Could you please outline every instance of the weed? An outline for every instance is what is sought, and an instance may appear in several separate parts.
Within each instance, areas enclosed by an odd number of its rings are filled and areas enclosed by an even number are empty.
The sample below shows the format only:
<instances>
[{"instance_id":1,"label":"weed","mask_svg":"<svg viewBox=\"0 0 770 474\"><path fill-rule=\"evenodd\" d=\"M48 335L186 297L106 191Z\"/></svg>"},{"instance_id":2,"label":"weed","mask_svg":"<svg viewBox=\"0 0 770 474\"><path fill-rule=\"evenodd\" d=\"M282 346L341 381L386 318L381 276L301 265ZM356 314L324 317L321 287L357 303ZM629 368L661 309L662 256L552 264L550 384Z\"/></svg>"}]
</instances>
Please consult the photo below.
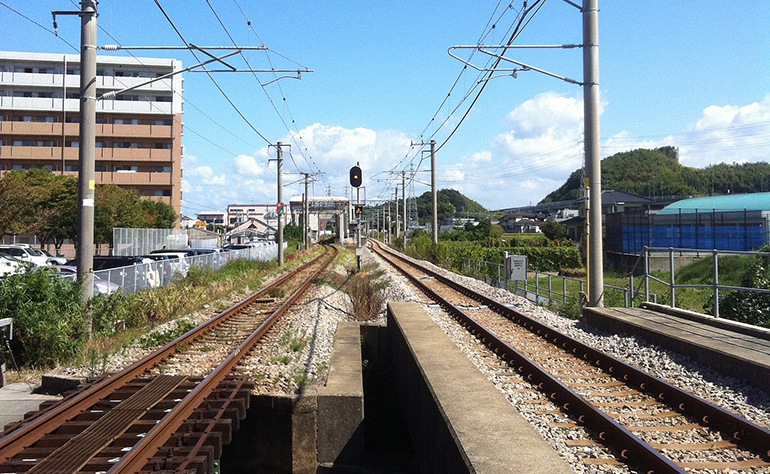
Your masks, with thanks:
<instances>
[{"instance_id":1,"label":"weed","mask_svg":"<svg viewBox=\"0 0 770 474\"><path fill-rule=\"evenodd\" d=\"M185 319L177 320L176 326L163 332L155 332L143 337L139 341L139 345L144 348L147 348L164 345L176 339L197 326L190 321Z\"/></svg>"},{"instance_id":2,"label":"weed","mask_svg":"<svg viewBox=\"0 0 770 474\"><path fill-rule=\"evenodd\" d=\"M303 373L302 373L295 375L294 380L297 386L301 389L308 385L309 380L307 374Z\"/></svg>"},{"instance_id":3,"label":"weed","mask_svg":"<svg viewBox=\"0 0 770 474\"><path fill-rule=\"evenodd\" d=\"M385 301L384 290L388 286L388 281L380 278L384 275L384 270L379 269L376 264L368 264L363 267L361 271L350 277L345 288L351 299L351 312L354 318L361 321L376 319Z\"/></svg>"},{"instance_id":4,"label":"weed","mask_svg":"<svg viewBox=\"0 0 770 474\"><path fill-rule=\"evenodd\" d=\"M270 363L280 363L284 365L288 365L291 361L291 357L288 355L283 355L279 356L273 357L270 359Z\"/></svg>"},{"instance_id":5,"label":"weed","mask_svg":"<svg viewBox=\"0 0 770 474\"><path fill-rule=\"evenodd\" d=\"M200 352L202 352L206 353L211 352L215 350L215 347L210 345L204 345L200 348Z\"/></svg>"},{"instance_id":6,"label":"weed","mask_svg":"<svg viewBox=\"0 0 770 474\"><path fill-rule=\"evenodd\" d=\"M300 339L292 339L290 342L289 347L293 352L297 352L301 350L306 346L306 342L304 340Z\"/></svg>"}]
</instances>

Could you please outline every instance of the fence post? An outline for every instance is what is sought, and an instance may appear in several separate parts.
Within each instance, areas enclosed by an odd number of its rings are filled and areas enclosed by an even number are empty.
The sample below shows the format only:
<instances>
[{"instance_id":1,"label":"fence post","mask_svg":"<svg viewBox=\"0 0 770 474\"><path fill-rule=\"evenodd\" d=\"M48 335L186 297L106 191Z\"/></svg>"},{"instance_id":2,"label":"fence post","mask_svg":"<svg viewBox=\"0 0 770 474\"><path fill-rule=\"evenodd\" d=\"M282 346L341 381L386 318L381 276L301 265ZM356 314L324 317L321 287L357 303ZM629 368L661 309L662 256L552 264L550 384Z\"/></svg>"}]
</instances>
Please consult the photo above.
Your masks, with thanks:
<instances>
[{"instance_id":1,"label":"fence post","mask_svg":"<svg viewBox=\"0 0 770 474\"><path fill-rule=\"evenodd\" d=\"M645 301L648 302L650 301L649 296L650 295L649 288L649 248L644 246L644 253L645 285Z\"/></svg>"},{"instance_id":2,"label":"fence post","mask_svg":"<svg viewBox=\"0 0 770 474\"><path fill-rule=\"evenodd\" d=\"M535 300L536 305L539 301L539 296L540 298L539 291L539 274L536 270L535 275L536 280L535 285L535 294L536 292L535 299Z\"/></svg>"},{"instance_id":3,"label":"fence post","mask_svg":"<svg viewBox=\"0 0 770 474\"><path fill-rule=\"evenodd\" d=\"M714 302L713 313L714 317L719 318L719 280L718 257L718 253L717 249L713 249L713 282Z\"/></svg>"},{"instance_id":4,"label":"fence post","mask_svg":"<svg viewBox=\"0 0 770 474\"><path fill-rule=\"evenodd\" d=\"M552 275L550 274L548 274L548 293L549 305L552 299Z\"/></svg>"},{"instance_id":5,"label":"fence post","mask_svg":"<svg viewBox=\"0 0 770 474\"><path fill-rule=\"evenodd\" d=\"M563 304L567 305L567 282L566 277L563 277L562 279L563 285L562 283L563 289Z\"/></svg>"},{"instance_id":6,"label":"fence post","mask_svg":"<svg viewBox=\"0 0 770 474\"><path fill-rule=\"evenodd\" d=\"M633 272L631 272L630 275L630 291L631 295L630 302L630 307L633 308L634 306L634 287L635 289Z\"/></svg>"},{"instance_id":7,"label":"fence post","mask_svg":"<svg viewBox=\"0 0 770 474\"><path fill-rule=\"evenodd\" d=\"M669 249L669 256L670 278L670 303L672 308L676 308L675 289L675 285L674 262L674 252L672 246Z\"/></svg>"},{"instance_id":8,"label":"fence post","mask_svg":"<svg viewBox=\"0 0 770 474\"><path fill-rule=\"evenodd\" d=\"M623 289L624 295L624 307L627 308L629 307L628 291L627 289Z\"/></svg>"}]
</instances>

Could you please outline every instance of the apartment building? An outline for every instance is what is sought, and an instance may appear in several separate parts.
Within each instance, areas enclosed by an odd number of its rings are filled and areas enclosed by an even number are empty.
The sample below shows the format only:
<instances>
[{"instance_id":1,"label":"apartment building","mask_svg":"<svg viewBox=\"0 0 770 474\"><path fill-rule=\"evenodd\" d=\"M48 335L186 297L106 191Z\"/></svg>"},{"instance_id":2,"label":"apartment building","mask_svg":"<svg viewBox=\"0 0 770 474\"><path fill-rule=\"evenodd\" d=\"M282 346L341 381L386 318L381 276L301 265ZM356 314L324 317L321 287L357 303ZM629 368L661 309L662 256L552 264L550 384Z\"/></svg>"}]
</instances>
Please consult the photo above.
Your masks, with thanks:
<instances>
[{"instance_id":1,"label":"apartment building","mask_svg":"<svg viewBox=\"0 0 770 474\"><path fill-rule=\"evenodd\" d=\"M0 176L12 170L46 168L54 173L78 176L79 109L80 101L79 55L12 52L0 52ZM137 191L142 197L171 204L177 213L181 214L182 145L183 79L179 74L141 87L108 99L98 100L96 106L96 139L95 174L97 184L111 184ZM169 59L97 56L97 95L138 85L182 68L180 61Z\"/></svg>"}]
</instances>

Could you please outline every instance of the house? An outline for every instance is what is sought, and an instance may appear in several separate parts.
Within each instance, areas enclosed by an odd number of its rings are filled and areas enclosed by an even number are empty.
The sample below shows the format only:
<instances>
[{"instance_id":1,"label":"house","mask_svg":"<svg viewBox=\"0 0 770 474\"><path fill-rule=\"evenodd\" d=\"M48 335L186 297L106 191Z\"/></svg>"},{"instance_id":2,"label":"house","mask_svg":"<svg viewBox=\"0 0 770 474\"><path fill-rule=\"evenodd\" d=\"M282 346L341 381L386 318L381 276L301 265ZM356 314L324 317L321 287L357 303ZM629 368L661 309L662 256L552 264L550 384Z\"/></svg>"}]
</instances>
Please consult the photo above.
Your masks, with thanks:
<instances>
[{"instance_id":1,"label":"house","mask_svg":"<svg viewBox=\"0 0 770 474\"><path fill-rule=\"evenodd\" d=\"M654 202L650 199L622 191L616 190L603 190L601 196L602 218L608 214L623 212L627 209L637 209L646 208ZM578 207L579 211L579 216L586 217L586 198L582 198L575 201L575 203Z\"/></svg>"}]
</instances>

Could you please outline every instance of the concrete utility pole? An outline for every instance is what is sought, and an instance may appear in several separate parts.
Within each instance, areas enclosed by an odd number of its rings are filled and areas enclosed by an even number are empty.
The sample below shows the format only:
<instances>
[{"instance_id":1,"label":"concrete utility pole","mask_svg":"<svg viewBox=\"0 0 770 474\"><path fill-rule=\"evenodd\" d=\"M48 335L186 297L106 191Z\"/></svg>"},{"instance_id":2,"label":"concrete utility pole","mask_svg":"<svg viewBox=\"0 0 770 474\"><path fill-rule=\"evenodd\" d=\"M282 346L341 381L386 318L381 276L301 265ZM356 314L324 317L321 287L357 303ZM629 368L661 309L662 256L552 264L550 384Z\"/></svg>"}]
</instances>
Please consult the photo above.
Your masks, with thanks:
<instances>
[{"instance_id":1,"label":"concrete utility pole","mask_svg":"<svg viewBox=\"0 0 770 474\"><path fill-rule=\"evenodd\" d=\"M79 187L78 206L77 275L82 284L82 298L85 303L93 296L93 278L94 213L95 191L95 132L96 110L96 71L97 27L96 0L81 0L81 9L80 104L79 145Z\"/></svg>"},{"instance_id":2,"label":"concrete utility pole","mask_svg":"<svg viewBox=\"0 0 770 474\"><path fill-rule=\"evenodd\" d=\"M308 189L309 175L308 173L303 173L305 181L304 204L304 240L305 250L308 250L310 245L310 240L309 203Z\"/></svg>"},{"instance_id":3,"label":"concrete utility pole","mask_svg":"<svg viewBox=\"0 0 770 474\"><path fill-rule=\"evenodd\" d=\"M431 140L430 143L431 169L431 183L432 205L432 240L433 244L437 244L438 240L437 207L437 195L436 172L436 167L435 140Z\"/></svg>"},{"instance_id":4,"label":"concrete utility pole","mask_svg":"<svg viewBox=\"0 0 770 474\"><path fill-rule=\"evenodd\" d=\"M276 146L277 152L277 200L278 206L281 206L283 202L283 190L282 173L283 161L282 142L277 142ZM278 264L281 268L284 264L284 252L283 247L284 237L283 233L284 227L283 221L285 213L285 206L283 209L284 215L278 214L278 221L277 229L278 237Z\"/></svg>"},{"instance_id":5,"label":"concrete utility pole","mask_svg":"<svg viewBox=\"0 0 770 474\"><path fill-rule=\"evenodd\" d=\"M398 186L396 186L395 189L395 215L396 227L396 231L395 235L396 239L400 236L400 224L399 220L398 199Z\"/></svg>"},{"instance_id":6,"label":"concrete utility pole","mask_svg":"<svg viewBox=\"0 0 770 474\"><path fill-rule=\"evenodd\" d=\"M406 241L408 230L407 202L407 197L405 185L405 171L402 171L402 185L403 207L403 213L402 213L404 221L403 244L404 248L406 248Z\"/></svg>"},{"instance_id":7,"label":"concrete utility pole","mask_svg":"<svg viewBox=\"0 0 770 474\"><path fill-rule=\"evenodd\" d=\"M602 232L601 177L601 169L599 143L599 87L598 0L583 0L583 28L584 110L586 172L590 188L589 193L590 211L587 217L591 234L588 237L588 307L603 307L603 255Z\"/></svg>"}]
</instances>

